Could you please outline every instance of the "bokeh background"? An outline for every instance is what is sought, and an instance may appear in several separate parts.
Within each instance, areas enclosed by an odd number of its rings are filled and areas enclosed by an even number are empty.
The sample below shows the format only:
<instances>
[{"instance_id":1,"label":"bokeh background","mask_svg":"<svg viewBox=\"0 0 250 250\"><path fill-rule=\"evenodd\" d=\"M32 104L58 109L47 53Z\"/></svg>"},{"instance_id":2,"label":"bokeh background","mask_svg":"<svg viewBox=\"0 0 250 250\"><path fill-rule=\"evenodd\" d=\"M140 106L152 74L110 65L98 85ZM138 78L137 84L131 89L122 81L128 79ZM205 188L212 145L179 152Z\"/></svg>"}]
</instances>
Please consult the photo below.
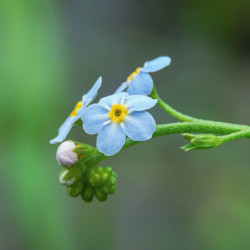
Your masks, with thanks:
<instances>
[{"instance_id":1,"label":"bokeh background","mask_svg":"<svg viewBox=\"0 0 250 250\"><path fill-rule=\"evenodd\" d=\"M56 136L58 127L72 110L75 104L92 85L99 75L103 76L104 82L98 98L112 93L131 72L146 61L165 54L172 58L172 66L152 75L162 97L171 105L183 112L200 118L250 124L249 107L250 81L249 72L249 0L184 1L158 0L153 1L131 0L61 1L49 0L39 1L25 0L1 1L0 3L0 136L1 167L0 196L0 249L94 249L146 249L250 249L250 181L250 146L249 141L243 139L232 142L213 150L184 153L179 147L187 143L179 134L158 138L126 150L104 162L103 166L111 165L118 175L118 191L104 203L96 201L86 205L80 198L71 198L66 195L66 189L59 184L57 176L60 169L55 159L55 153L58 145L51 145L47 142ZM87 136L80 127L72 130L68 137L95 145L95 136ZM152 112L159 123L175 121L157 107Z\"/></svg>"}]
</instances>

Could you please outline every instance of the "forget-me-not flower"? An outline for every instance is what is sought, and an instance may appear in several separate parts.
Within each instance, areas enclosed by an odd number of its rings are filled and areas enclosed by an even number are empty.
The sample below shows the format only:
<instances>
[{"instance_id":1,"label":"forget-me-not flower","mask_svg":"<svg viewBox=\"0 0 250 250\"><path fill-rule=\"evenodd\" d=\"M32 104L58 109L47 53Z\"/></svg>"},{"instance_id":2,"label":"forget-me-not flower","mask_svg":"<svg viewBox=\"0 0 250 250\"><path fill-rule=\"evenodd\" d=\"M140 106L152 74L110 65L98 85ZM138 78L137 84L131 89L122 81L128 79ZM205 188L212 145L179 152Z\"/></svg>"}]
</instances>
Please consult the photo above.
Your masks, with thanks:
<instances>
[{"instance_id":1,"label":"forget-me-not flower","mask_svg":"<svg viewBox=\"0 0 250 250\"><path fill-rule=\"evenodd\" d=\"M69 116L65 121L60 127L58 131L58 135L54 139L50 140L50 143L53 144L61 142L66 138L69 132L76 121L81 117L87 106L91 103L92 103L95 98L102 83L102 79L103 78L99 77L90 90L86 94L82 96L82 101L77 102L76 106L75 107Z\"/></svg>"},{"instance_id":2,"label":"forget-me-not flower","mask_svg":"<svg viewBox=\"0 0 250 250\"><path fill-rule=\"evenodd\" d=\"M171 58L166 56L162 56L154 59L150 61L144 63L144 65L142 68L138 68L128 77L126 82L122 83L120 87L115 91L115 93L119 93L125 91L132 95L148 95L152 92L153 86L153 81L149 73L152 73L160 70L168 66L171 62Z\"/></svg>"},{"instance_id":3,"label":"forget-me-not flower","mask_svg":"<svg viewBox=\"0 0 250 250\"><path fill-rule=\"evenodd\" d=\"M99 104L93 104L86 108L85 112L82 114L83 128L87 134L98 134L97 139L97 149L101 152L108 156L114 155L121 150L125 142L126 136L135 141L144 141L150 139L156 128L156 124L154 119L148 112L144 111L151 108L157 103L157 100L143 95L129 95L128 93L122 92L100 99Z\"/></svg>"}]
</instances>

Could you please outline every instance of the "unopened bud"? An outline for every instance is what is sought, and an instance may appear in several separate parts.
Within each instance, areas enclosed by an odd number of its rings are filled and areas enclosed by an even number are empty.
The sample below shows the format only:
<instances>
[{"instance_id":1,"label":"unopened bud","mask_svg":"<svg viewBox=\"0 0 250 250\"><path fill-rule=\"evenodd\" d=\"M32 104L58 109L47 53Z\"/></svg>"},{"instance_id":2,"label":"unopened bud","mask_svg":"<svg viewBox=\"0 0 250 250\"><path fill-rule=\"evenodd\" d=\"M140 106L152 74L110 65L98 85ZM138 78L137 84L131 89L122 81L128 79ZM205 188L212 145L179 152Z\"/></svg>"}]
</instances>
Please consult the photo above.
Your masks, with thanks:
<instances>
[{"instance_id":1,"label":"unopened bud","mask_svg":"<svg viewBox=\"0 0 250 250\"><path fill-rule=\"evenodd\" d=\"M83 191L81 195L83 200L86 202L91 202L93 200L94 194L94 188L90 185L88 184Z\"/></svg>"},{"instance_id":2,"label":"unopened bud","mask_svg":"<svg viewBox=\"0 0 250 250\"><path fill-rule=\"evenodd\" d=\"M218 136L211 134L204 135L202 134L197 136L191 140L191 143L197 146L201 147L205 149L214 148L221 144L221 138Z\"/></svg>"},{"instance_id":3,"label":"unopened bud","mask_svg":"<svg viewBox=\"0 0 250 250\"><path fill-rule=\"evenodd\" d=\"M56 158L60 165L65 166L70 166L78 162L78 154L73 151L76 147L75 143L71 141L64 141L64 142L59 145L61 146L59 146L56 154Z\"/></svg>"},{"instance_id":4,"label":"unopened bud","mask_svg":"<svg viewBox=\"0 0 250 250\"><path fill-rule=\"evenodd\" d=\"M101 189L103 188L95 188L95 195L98 200L102 202L103 201L107 200L107 196L109 196Z\"/></svg>"},{"instance_id":5,"label":"unopened bud","mask_svg":"<svg viewBox=\"0 0 250 250\"><path fill-rule=\"evenodd\" d=\"M202 150L214 148L218 146L222 143L222 141L221 137L211 134L202 134L196 135L190 134L186 133L188 134L183 134L183 137L187 140L191 142L190 144L181 147L181 148L186 151L195 150Z\"/></svg>"},{"instance_id":6,"label":"unopened bud","mask_svg":"<svg viewBox=\"0 0 250 250\"><path fill-rule=\"evenodd\" d=\"M84 188L84 185L83 180L82 182L81 180L77 182L72 185L67 187L67 194L72 197L76 197L80 195L82 192Z\"/></svg>"},{"instance_id":7,"label":"unopened bud","mask_svg":"<svg viewBox=\"0 0 250 250\"><path fill-rule=\"evenodd\" d=\"M86 169L86 167L85 165L77 166L76 165L70 168L63 169L58 175L60 183L64 185L69 186L71 185L80 179L84 173Z\"/></svg>"},{"instance_id":8,"label":"unopened bud","mask_svg":"<svg viewBox=\"0 0 250 250\"><path fill-rule=\"evenodd\" d=\"M64 185L69 186L73 184L76 180L76 178L74 176L70 176L69 178L69 169L65 169L61 171L58 176L59 178L60 183Z\"/></svg>"}]
</instances>

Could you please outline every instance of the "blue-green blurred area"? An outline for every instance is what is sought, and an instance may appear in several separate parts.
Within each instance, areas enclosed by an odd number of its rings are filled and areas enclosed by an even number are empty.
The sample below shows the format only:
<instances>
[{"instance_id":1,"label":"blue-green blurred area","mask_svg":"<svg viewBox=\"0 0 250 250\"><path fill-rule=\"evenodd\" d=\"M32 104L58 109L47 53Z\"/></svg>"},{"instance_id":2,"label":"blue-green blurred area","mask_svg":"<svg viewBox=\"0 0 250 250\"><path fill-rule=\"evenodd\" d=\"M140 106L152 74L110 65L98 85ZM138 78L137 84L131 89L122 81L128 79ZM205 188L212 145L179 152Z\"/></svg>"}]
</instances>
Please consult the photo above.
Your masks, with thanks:
<instances>
[{"instance_id":1,"label":"blue-green blurred area","mask_svg":"<svg viewBox=\"0 0 250 250\"><path fill-rule=\"evenodd\" d=\"M47 141L56 136L58 127L72 110L75 104L92 85L99 75L103 76L103 85L98 98L111 94L132 71L146 61L165 54L172 58L172 66L152 75L160 94L169 104L183 112L200 118L250 124L249 107L250 86L249 81L249 0L177 1L164 0L146 1L138 0L117 1L113 0L103 1L64 1L0 0L0 106L1 116L0 131L1 137L0 150L1 154L0 211L0 249L73 249L125 249L250 249L250 221L249 178L250 174L249 141L243 139L226 144L213 150L184 153L179 147L187 143L180 135L161 137L139 145L122 152L102 164L112 166L118 175L118 191L104 203L95 201L87 205L79 198L74 199L67 196L65 188L59 184L57 176L60 169L55 159L57 145L50 145ZM72 130L68 137L95 145L95 136L87 136L79 127ZM158 108L154 108L153 113L158 123L175 121Z\"/></svg>"}]
</instances>

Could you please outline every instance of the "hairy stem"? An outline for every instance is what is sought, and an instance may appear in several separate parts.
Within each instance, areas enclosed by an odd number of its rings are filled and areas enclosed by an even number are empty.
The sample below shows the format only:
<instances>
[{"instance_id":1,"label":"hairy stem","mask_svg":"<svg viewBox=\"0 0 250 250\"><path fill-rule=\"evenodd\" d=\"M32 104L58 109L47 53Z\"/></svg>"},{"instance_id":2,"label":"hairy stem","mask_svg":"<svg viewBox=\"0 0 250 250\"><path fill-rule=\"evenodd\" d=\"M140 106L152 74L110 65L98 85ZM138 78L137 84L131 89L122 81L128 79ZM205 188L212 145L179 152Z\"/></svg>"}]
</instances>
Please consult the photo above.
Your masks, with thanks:
<instances>
[{"instance_id":1,"label":"hairy stem","mask_svg":"<svg viewBox=\"0 0 250 250\"><path fill-rule=\"evenodd\" d=\"M220 134L225 135L222 143L239 138L250 138L250 126L234 124L217 122L199 120L194 122L181 122L166 124L158 124L155 133L153 134L153 138L165 135L176 134L188 133L192 132L207 133ZM123 146L122 150L126 149L141 142L139 141L134 141L130 139L126 139L125 145ZM108 157L101 153L100 153L95 156L94 162L100 162Z\"/></svg>"},{"instance_id":2,"label":"hairy stem","mask_svg":"<svg viewBox=\"0 0 250 250\"><path fill-rule=\"evenodd\" d=\"M151 94L149 96L155 99L158 99L158 104L161 108L172 116L181 121L186 122L195 122L195 124L204 125L204 127L208 126L212 127L211 129L225 130L226 132L226 133L230 133L234 132L238 130L242 130L246 129L246 130L250 128L250 126L244 125L236 124L221 122L206 120L195 118L184 114L176 110L169 105L160 98L158 94L155 86L154 86ZM224 133L222 132L218 132L222 134ZM227 131L231 130L231 132L228 132ZM234 131L231 129L235 129ZM198 132L200 131L196 131L194 132Z\"/></svg>"},{"instance_id":3,"label":"hairy stem","mask_svg":"<svg viewBox=\"0 0 250 250\"><path fill-rule=\"evenodd\" d=\"M237 131L239 132L232 133L228 135L222 136L222 143L228 142L239 138L250 138L250 132L246 130L241 130L243 131Z\"/></svg>"},{"instance_id":4,"label":"hairy stem","mask_svg":"<svg viewBox=\"0 0 250 250\"><path fill-rule=\"evenodd\" d=\"M176 110L163 101L159 96L155 86L154 86L151 95L150 93L150 97L154 99L158 99L158 103L157 103L161 108L172 116L181 121L187 122L196 120L196 119L190 116L184 114Z\"/></svg>"},{"instance_id":5,"label":"hairy stem","mask_svg":"<svg viewBox=\"0 0 250 250\"><path fill-rule=\"evenodd\" d=\"M250 126L226 123L207 121L207 122L202 120L201 121L191 122L180 122L167 124L163 124L157 125L156 131L155 132L152 137L154 138L157 137L165 135L173 134L190 133L194 132L205 133L209 133L227 135L223 141L224 142L239 138L250 138ZM131 140L127 139L125 144L123 148L124 149L139 143ZM242 131L240 130L243 129Z\"/></svg>"}]
</instances>

